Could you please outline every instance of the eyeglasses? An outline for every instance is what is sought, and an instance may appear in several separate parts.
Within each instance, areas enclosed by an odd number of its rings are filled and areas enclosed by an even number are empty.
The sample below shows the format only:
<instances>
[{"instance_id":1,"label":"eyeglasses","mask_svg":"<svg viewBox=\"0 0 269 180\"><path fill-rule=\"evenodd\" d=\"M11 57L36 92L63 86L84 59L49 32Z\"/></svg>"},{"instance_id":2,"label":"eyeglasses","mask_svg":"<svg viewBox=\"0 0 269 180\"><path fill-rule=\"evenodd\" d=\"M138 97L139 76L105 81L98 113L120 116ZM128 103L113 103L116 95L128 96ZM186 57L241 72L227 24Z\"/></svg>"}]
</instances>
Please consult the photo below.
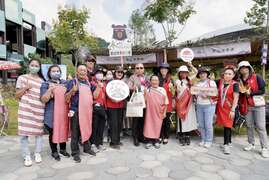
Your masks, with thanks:
<instances>
[{"instance_id":1,"label":"eyeglasses","mask_svg":"<svg viewBox=\"0 0 269 180\"><path fill-rule=\"evenodd\" d=\"M116 71L116 73L123 74L123 71Z\"/></svg>"},{"instance_id":2,"label":"eyeglasses","mask_svg":"<svg viewBox=\"0 0 269 180\"><path fill-rule=\"evenodd\" d=\"M134 69L144 69L144 67L137 67Z\"/></svg>"}]
</instances>

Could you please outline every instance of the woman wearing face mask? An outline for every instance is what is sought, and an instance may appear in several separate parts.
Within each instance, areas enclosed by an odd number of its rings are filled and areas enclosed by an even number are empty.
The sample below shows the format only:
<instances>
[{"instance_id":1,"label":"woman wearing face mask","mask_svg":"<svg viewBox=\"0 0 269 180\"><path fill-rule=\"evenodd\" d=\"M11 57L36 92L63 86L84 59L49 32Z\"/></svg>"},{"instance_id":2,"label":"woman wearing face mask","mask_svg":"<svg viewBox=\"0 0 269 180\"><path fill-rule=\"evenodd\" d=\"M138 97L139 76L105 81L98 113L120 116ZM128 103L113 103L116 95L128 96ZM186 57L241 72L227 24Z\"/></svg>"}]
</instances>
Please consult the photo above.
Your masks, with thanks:
<instances>
[{"instance_id":1,"label":"woman wearing face mask","mask_svg":"<svg viewBox=\"0 0 269 180\"><path fill-rule=\"evenodd\" d=\"M105 148L103 145L103 137L106 120L107 119L106 112L106 89L104 81L104 75L105 75L102 67L97 67L94 74L95 74L95 78L94 79L91 83L93 95L93 101L94 99L93 106L93 132L90 141L92 145L92 148L94 152L98 152L101 150L105 150Z\"/></svg>"},{"instance_id":2,"label":"woman wearing face mask","mask_svg":"<svg viewBox=\"0 0 269 180\"><path fill-rule=\"evenodd\" d=\"M113 76L114 78L113 73L112 71L107 71L106 74L105 78L106 82L108 82L112 80L113 80Z\"/></svg>"},{"instance_id":3,"label":"woman wearing face mask","mask_svg":"<svg viewBox=\"0 0 269 180\"><path fill-rule=\"evenodd\" d=\"M215 99L215 98L212 97L205 94L199 94L195 97L197 97L196 106L196 110L197 118L199 126L199 130L201 135L201 141L199 145L207 148L211 147L213 139L213 118L215 113L216 103L217 103ZM198 83L194 86L201 88L214 88L216 91L217 89L215 81L209 79L210 72L207 68L203 67L202 67L198 69L197 79L198 78L199 79Z\"/></svg>"},{"instance_id":4,"label":"woman wearing face mask","mask_svg":"<svg viewBox=\"0 0 269 180\"><path fill-rule=\"evenodd\" d=\"M60 147L60 154L66 157L70 157L69 153L67 153L66 148L66 143L68 140L69 126L68 115L67 117L68 109L68 105L65 101L65 97L64 96L66 91L65 82L64 80L61 80L61 68L57 65L53 65L49 67L47 75L48 81L42 83L41 90L41 101L46 104L45 106L45 110L44 123L45 127L49 133L49 142L52 153L51 154L55 160L60 161L60 156L57 149L57 143Z\"/></svg>"},{"instance_id":5,"label":"woman wearing face mask","mask_svg":"<svg viewBox=\"0 0 269 180\"><path fill-rule=\"evenodd\" d=\"M40 89L41 85L44 80L41 71L41 65L40 61L36 59L32 59L29 63L29 73L24 75L19 76L16 86L16 96L19 100L18 117L18 134L20 137L21 147L23 155L24 161L24 165L28 167L32 165L31 154L29 148L28 141L28 137L34 136L36 140L34 157L36 163L41 163L42 159L40 154L42 149L42 139L44 122L44 105L40 99Z\"/></svg>"},{"instance_id":6,"label":"woman wearing face mask","mask_svg":"<svg viewBox=\"0 0 269 180\"><path fill-rule=\"evenodd\" d=\"M236 72L235 67L233 66L228 66L224 68L224 69L222 77L218 82L217 80L218 92L218 100L216 110L217 119L216 120L218 125L220 125L224 127L224 148L223 150L224 154L230 154L231 140L231 134L232 136L231 127L232 129L235 113L235 109L236 109L239 97L239 85L236 81L232 80L235 78Z\"/></svg>"},{"instance_id":7,"label":"woman wearing face mask","mask_svg":"<svg viewBox=\"0 0 269 180\"><path fill-rule=\"evenodd\" d=\"M110 147L116 149L120 149L121 142L120 141L120 135L122 127L123 117L123 109L125 104L125 100L124 100L117 102L111 99L107 96L107 112L108 120L110 131L111 142L110 143ZM124 71L123 67L119 66L118 65L115 69L114 78L116 80L123 80L124 76Z\"/></svg>"}]
</instances>

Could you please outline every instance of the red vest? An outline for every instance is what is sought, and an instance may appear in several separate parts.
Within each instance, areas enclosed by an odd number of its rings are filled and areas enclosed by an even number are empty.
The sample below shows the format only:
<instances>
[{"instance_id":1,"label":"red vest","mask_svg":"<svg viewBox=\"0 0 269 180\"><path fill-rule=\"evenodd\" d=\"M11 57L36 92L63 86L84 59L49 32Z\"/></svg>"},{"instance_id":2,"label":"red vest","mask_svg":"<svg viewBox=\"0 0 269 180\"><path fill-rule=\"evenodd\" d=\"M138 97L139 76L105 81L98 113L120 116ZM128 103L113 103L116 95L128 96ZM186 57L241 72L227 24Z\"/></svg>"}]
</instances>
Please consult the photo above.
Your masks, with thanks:
<instances>
[{"instance_id":1,"label":"red vest","mask_svg":"<svg viewBox=\"0 0 269 180\"><path fill-rule=\"evenodd\" d=\"M167 112L172 112L173 108L172 107L172 100L173 96L171 91L170 93L169 86L169 85L171 81L170 78L168 81L163 84L163 87L166 91L169 102L168 106L167 107Z\"/></svg>"},{"instance_id":2,"label":"red vest","mask_svg":"<svg viewBox=\"0 0 269 180\"><path fill-rule=\"evenodd\" d=\"M237 81L232 81L228 87L224 88L223 85L223 80L221 80L219 81L218 90L219 95L216 112L217 118L217 124L226 127L231 128L233 125L233 119L230 118L229 115L231 111L232 106L234 97L233 95L234 91L234 85L236 82ZM226 96L224 100L223 97L222 96L224 92L226 92ZM223 100L222 102L222 98Z\"/></svg>"},{"instance_id":3,"label":"red vest","mask_svg":"<svg viewBox=\"0 0 269 180\"><path fill-rule=\"evenodd\" d=\"M98 103L105 107L106 107L106 87L104 83L104 87L100 90L99 96L96 98L94 98L94 104ZM97 89L97 82L93 81L92 80L92 85L96 87Z\"/></svg>"},{"instance_id":4,"label":"red vest","mask_svg":"<svg viewBox=\"0 0 269 180\"><path fill-rule=\"evenodd\" d=\"M239 102L239 108L240 112L242 115L246 115L248 111L248 106L254 106L253 96L252 98L252 96L248 96L245 94L240 93ZM252 74L251 77L249 77L244 83L243 81L244 86L246 86L250 88L252 93L253 92L254 92L258 90L259 89L257 80L257 76L254 74Z\"/></svg>"}]
</instances>

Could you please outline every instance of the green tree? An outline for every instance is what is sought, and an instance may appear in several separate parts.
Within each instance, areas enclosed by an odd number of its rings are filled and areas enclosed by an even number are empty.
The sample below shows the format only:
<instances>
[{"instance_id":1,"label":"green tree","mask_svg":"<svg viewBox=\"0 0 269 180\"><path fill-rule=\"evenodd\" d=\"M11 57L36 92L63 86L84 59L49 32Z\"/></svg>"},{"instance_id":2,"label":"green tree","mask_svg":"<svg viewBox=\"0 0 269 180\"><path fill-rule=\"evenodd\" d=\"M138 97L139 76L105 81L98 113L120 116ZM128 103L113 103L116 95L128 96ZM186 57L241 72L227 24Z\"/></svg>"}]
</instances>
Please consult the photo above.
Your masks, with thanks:
<instances>
[{"instance_id":1,"label":"green tree","mask_svg":"<svg viewBox=\"0 0 269 180\"><path fill-rule=\"evenodd\" d=\"M129 20L129 26L133 31L134 38L133 43L134 41L134 46L137 46L144 47L152 45L152 44L156 39L154 31L153 26L147 18L146 18L138 9L133 11L131 16Z\"/></svg>"},{"instance_id":2,"label":"green tree","mask_svg":"<svg viewBox=\"0 0 269 180\"><path fill-rule=\"evenodd\" d=\"M51 44L58 54L59 53L69 53L76 49L77 49L81 46L86 46L92 49L98 48L97 47L97 43L96 39L87 32L85 26L86 25L89 18L90 18L89 14L89 10L87 8L83 8L79 10L78 10L74 8L67 7L59 9L58 14L58 20L53 22L53 27L52 31L49 35L49 39Z\"/></svg>"},{"instance_id":3,"label":"green tree","mask_svg":"<svg viewBox=\"0 0 269 180\"><path fill-rule=\"evenodd\" d=\"M183 30L187 21L191 15L195 13L195 11L192 4L187 2L185 1L187 0L156 0L151 3L145 8L145 16L151 20L161 24L162 26L166 41L168 42L169 46L172 46L173 41L177 39L177 38Z\"/></svg>"},{"instance_id":4,"label":"green tree","mask_svg":"<svg viewBox=\"0 0 269 180\"><path fill-rule=\"evenodd\" d=\"M254 28L258 28L258 30L262 30L265 24L268 17L268 12L269 0L252 0L254 1L254 5L250 8L250 10L246 12L246 17L244 18L244 22L250 25L256 27Z\"/></svg>"}]
</instances>

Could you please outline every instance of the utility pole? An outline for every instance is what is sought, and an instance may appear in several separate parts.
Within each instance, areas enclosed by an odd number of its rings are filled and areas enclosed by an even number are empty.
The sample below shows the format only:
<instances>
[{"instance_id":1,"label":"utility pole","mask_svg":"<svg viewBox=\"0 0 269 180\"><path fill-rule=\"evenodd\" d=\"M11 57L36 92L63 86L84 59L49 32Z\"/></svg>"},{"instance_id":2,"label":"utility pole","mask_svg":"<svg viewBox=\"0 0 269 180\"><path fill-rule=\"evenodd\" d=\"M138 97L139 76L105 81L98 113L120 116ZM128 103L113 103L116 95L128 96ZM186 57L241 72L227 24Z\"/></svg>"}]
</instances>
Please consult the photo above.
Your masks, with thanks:
<instances>
[{"instance_id":1,"label":"utility pole","mask_svg":"<svg viewBox=\"0 0 269 180\"><path fill-rule=\"evenodd\" d=\"M266 48L266 53L267 51L268 53L268 45L267 41L269 33L269 0L267 0L267 16L266 29L265 40L263 42L263 47L262 47L263 49ZM262 60L262 69L263 79L266 80L266 71L267 57L268 57L267 54L267 52L266 55L265 59Z\"/></svg>"}]
</instances>

